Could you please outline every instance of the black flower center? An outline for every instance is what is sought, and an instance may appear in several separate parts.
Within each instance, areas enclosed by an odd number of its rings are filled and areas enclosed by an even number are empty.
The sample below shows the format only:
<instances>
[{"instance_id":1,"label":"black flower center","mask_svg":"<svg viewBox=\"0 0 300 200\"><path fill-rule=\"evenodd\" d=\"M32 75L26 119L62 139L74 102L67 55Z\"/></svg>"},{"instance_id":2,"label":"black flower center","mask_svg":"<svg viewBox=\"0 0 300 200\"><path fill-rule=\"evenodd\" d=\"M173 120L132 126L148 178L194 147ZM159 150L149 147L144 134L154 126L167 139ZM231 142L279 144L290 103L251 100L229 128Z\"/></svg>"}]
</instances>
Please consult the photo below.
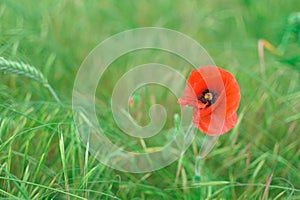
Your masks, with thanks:
<instances>
[{"instance_id":1,"label":"black flower center","mask_svg":"<svg viewBox=\"0 0 300 200\"><path fill-rule=\"evenodd\" d=\"M217 98L217 93L214 92L209 90L210 89L207 89L203 91L200 97L198 97L199 102L200 100L204 105L205 103L207 108L208 107L212 105L212 104L216 102Z\"/></svg>"}]
</instances>

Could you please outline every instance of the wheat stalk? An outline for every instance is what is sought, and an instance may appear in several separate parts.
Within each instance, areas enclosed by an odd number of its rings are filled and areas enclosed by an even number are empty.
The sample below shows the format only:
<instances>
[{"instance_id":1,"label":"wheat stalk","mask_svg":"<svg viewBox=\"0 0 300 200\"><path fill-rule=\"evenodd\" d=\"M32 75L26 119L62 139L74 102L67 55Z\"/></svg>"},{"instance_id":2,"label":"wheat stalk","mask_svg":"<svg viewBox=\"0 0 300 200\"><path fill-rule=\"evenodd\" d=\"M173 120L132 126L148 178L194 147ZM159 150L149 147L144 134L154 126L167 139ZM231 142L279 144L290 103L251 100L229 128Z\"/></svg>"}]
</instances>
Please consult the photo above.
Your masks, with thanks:
<instances>
[{"instance_id":1,"label":"wheat stalk","mask_svg":"<svg viewBox=\"0 0 300 200\"><path fill-rule=\"evenodd\" d=\"M22 63L24 62L19 62L8 60L2 57L0 57L0 71L13 73L27 78L32 79L40 83L49 90L49 91L58 103L62 103L61 102L57 95L51 86L48 82L48 81L40 71L34 67L28 64Z\"/></svg>"}]
</instances>

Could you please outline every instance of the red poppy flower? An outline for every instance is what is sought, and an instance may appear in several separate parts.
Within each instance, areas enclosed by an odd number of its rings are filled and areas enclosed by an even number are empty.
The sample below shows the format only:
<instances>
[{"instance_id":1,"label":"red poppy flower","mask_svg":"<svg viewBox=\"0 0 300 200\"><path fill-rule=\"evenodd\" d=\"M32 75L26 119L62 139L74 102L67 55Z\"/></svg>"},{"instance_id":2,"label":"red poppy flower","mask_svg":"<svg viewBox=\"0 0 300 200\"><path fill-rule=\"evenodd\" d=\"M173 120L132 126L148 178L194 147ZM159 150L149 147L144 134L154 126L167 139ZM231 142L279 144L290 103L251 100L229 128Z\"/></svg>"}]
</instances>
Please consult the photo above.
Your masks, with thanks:
<instances>
[{"instance_id":1,"label":"red poppy flower","mask_svg":"<svg viewBox=\"0 0 300 200\"><path fill-rule=\"evenodd\" d=\"M191 72L188 78L186 87L184 91L185 98L179 98L178 103L182 106L188 105L193 107L193 124L203 132L209 135L215 136L227 132L235 126L237 119L236 111L240 101L240 95L238 83L230 73L216 66L203 66Z\"/></svg>"}]
</instances>

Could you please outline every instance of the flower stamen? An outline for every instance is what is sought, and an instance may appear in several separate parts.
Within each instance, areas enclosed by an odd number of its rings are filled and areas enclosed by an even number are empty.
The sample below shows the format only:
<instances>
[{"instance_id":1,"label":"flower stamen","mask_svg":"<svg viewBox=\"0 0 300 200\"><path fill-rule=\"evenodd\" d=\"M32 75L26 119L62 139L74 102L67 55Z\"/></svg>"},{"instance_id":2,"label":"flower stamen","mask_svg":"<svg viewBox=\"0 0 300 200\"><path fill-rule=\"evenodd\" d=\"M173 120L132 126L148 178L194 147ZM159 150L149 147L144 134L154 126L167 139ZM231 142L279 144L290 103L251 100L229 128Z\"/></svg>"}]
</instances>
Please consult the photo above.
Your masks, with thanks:
<instances>
[{"instance_id":1,"label":"flower stamen","mask_svg":"<svg viewBox=\"0 0 300 200\"><path fill-rule=\"evenodd\" d=\"M207 89L203 91L202 94L198 99L200 101L208 107L212 105L217 99L217 94L214 92Z\"/></svg>"}]
</instances>

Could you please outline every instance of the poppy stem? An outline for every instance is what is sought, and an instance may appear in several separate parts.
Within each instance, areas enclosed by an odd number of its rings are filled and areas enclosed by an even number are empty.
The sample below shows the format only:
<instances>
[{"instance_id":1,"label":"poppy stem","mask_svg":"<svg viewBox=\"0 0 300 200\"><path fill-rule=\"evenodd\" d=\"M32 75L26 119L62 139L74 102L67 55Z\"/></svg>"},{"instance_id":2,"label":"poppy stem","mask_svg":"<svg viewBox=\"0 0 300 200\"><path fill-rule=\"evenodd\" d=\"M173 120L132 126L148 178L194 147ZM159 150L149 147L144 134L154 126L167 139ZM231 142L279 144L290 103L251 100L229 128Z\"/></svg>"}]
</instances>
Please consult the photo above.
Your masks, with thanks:
<instances>
[{"instance_id":1,"label":"poppy stem","mask_svg":"<svg viewBox=\"0 0 300 200\"><path fill-rule=\"evenodd\" d=\"M199 154L195 159L195 168L194 172L195 170L194 181L196 182L200 182L201 180L201 158Z\"/></svg>"},{"instance_id":2,"label":"poppy stem","mask_svg":"<svg viewBox=\"0 0 300 200\"><path fill-rule=\"evenodd\" d=\"M196 182L200 182L201 180L201 161L208 153L211 150L215 143L218 137L219 136L206 136L201 147L200 151L198 156L196 156L195 161L195 167L194 172L195 170L194 181Z\"/></svg>"},{"instance_id":3,"label":"poppy stem","mask_svg":"<svg viewBox=\"0 0 300 200\"><path fill-rule=\"evenodd\" d=\"M212 149L215 144L215 143L218 138L218 136L210 136L206 135L206 136L200 150L199 156L200 158L204 158Z\"/></svg>"}]
</instances>

